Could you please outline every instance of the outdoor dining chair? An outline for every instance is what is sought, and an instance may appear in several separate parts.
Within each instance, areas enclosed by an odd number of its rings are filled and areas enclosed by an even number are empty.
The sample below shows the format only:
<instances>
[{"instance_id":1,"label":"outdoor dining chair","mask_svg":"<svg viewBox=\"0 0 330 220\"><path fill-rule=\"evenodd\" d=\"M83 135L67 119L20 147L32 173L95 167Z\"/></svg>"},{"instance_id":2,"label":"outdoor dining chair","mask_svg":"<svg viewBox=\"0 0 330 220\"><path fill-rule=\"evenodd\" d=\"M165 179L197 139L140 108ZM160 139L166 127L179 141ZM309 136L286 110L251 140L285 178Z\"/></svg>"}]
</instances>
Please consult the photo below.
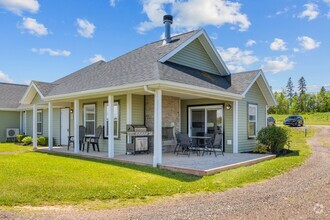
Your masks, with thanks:
<instances>
[{"instance_id":1,"label":"outdoor dining chair","mask_svg":"<svg viewBox=\"0 0 330 220\"><path fill-rule=\"evenodd\" d=\"M214 137L205 148L202 155L203 156L205 152L215 153L214 154L216 158L217 156L217 152L220 152L224 157L223 148L223 138L222 134L218 133L214 135Z\"/></svg>"},{"instance_id":2,"label":"outdoor dining chair","mask_svg":"<svg viewBox=\"0 0 330 220\"><path fill-rule=\"evenodd\" d=\"M189 158L190 154L190 151L193 150L193 145L191 140L187 134L177 133L176 136L177 141L177 145L175 149L175 151L177 154L178 155L180 153L185 154L185 152L188 156Z\"/></svg>"},{"instance_id":3,"label":"outdoor dining chair","mask_svg":"<svg viewBox=\"0 0 330 220\"><path fill-rule=\"evenodd\" d=\"M90 136L86 137L87 147L87 152L89 152L90 143L91 144L92 144L93 149L95 152L95 147L97 148L98 152L100 151L99 148L99 140L101 136L103 131L103 127L102 126L98 126L96 129L95 134L95 136Z\"/></svg>"},{"instance_id":4,"label":"outdoor dining chair","mask_svg":"<svg viewBox=\"0 0 330 220\"><path fill-rule=\"evenodd\" d=\"M80 150L84 151L85 141L86 128L84 126L80 125L79 128L79 150L82 151ZM71 142L73 145L74 148L74 136L68 136L68 145L67 150L69 150Z\"/></svg>"}]
</instances>

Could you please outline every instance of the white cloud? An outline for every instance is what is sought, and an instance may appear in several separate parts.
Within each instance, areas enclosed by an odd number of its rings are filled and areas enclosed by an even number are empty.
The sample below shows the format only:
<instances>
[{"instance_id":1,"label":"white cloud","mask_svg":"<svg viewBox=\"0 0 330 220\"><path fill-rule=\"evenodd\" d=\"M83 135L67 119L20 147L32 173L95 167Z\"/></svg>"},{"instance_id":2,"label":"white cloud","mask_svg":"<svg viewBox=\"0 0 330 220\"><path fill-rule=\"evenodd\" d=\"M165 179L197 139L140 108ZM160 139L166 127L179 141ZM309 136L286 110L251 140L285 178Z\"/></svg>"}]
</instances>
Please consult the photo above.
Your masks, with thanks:
<instances>
[{"instance_id":1,"label":"white cloud","mask_svg":"<svg viewBox=\"0 0 330 220\"><path fill-rule=\"evenodd\" d=\"M62 56L66 57L71 55L71 52L66 50L55 50L48 48L43 48L35 49L37 48L32 48L31 51L35 53L39 53L41 55L47 54L51 56Z\"/></svg>"},{"instance_id":2,"label":"white cloud","mask_svg":"<svg viewBox=\"0 0 330 220\"><path fill-rule=\"evenodd\" d=\"M251 24L246 14L241 13L241 3L222 0L191 0L187 1L175 0L142 0L143 7L143 11L148 17L148 21L141 22L136 29L140 33L144 33L154 28L163 26L163 20L162 16L168 13L164 8L170 8L174 18L173 28L178 31L186 31L196 29L202 26L209 25L213 25L218 27L225 24L230 24L238 27L239 31L246 31Z\"/></svg>"},{"instance_id":3,"label":"white cloud","mask_svg":"<svg viewBox=\"0 0 330 220\"><path fill-rule=\"evenodd\" d=\"M78 26L77 32L82 36L86 38L92 38L96 27L95 26L94 24L85 19L83 19L77 18L77 22Z\"/></svg>"},{"instance_id":4,"label":"white cloud","mask_svg":"<svg viewBox=\"0 0 330 220\"><path fill-rule=\"evenodd\" d=\"M293 48L294 53L295 52L299 52L300 51L299 48Z\"/></svg>"},{"instance_id":5,"label":"white cloud","mask_svg":"<svg viewBox=\"0 0 330 220\"><path fill-rule=\"evenodd\" d=\"M279 72L290 70L294 68L294 64L296 64L292 61L289 61L289 58L285 55L281 55L283 56L276 57L275 59L267 58L264 59L265 63L260 67L264 70L264 72L268 73L269 72L275 74Z\"/></svg>"},{"instance_id":6,"label":"white cloud","mask_svg":"<svg viewBox=\"0 0 330 220\"><path fill-rule=\"evenodd\" d=\"M297 38L301 47L305 50L311 50L315 49L320 46L321 42L319 42L307 36L302 36Z\"/></svg>"},{"instance_id":7,"label":"white cloud","mask_svg":"<svg viewBox=\"0 0 330 220\"><path fill-rule=\"evenodd\" d=\"M283 51L287 50L286 42L283 39L275 38L273 42L270 45L270 49L274 51Z\"/></svg>"},{"instance_id":8,"label":"white cloud","mask_svg":"<svg viewBox=\"0 0 330 220\"><path fill-rule=\"evenodd\" d=\"M322 86L324 86L327 91L330 91L330 84L324 84L326 85L307 85L306 88L307 88L309 92L319 92L321 90Z\"/></svg>"},{"instance_id":9,"label":"white cloud","mask_svg":"<svg viewBox=\"0 0 330 220\"><path fill-rule=\"evenodd\" d=\"M115 7L118 0L110 0L110 5L111 7Z\"/></svg>"},{"instance_id":10,"label":"white cloud","mask_svg":"<svg viewBox=\"0 0 330 220\"><path fill-rule=\"evenodd\" d=\"M318 5L317 5L313 3L309 3L304 5L305 9L298 17L300 18L304 18L307 17L309 21L316 19L318 17L319 13Z\"/></svg>"},{"instance_id":11,"label":"white cloud","mask_svg":"<svg viewBox=\"0 0 330 220\"><path fill-rule=\"evenodd\" d=\"M258 59L253 53L253 51L245 50L239 50L241 49L234 47L236 48L229 48L225 49L221 48L217 48L221 56L227 65L228 69L233 72L240 72L246 70L246 67L258 61Z\"/></svg>"},{"instance_id":12,"label":"white cloud","mask_svg":"<svg viewBox=\"0 0 330 220\"><path fill-rule=\"evenodd\" d=\"M21 14L25 11L32 13L34 13L38 12L40 6L37 0L0 0L0 7L2 7L11 12L17 15L23 15Z\"/></svg>"},{"instance_id":13,"label":"white cloud","mask_svg":"<svg viewBox=\"0 0 330 220\"><path fill-rule=\"evenodd\" d=\"M31 85L30 84L32 80L24 80L23 84L27 85Z\"/></svg>"},{"instance_id":14,"label":"white cloud","mask_svg":"<svg viewBox=\"0 0 330 220\"><path fill-rule=\"evenodd\" d=\"M15 82L7 75L1 71L0 72L0 82L11 83Z\"/></svg>"},{"instance_id":15,"label":"white cloud","mask_svg":"<svg viewBox=\"0 0 330 220\"><path fill-rule=\"evenodd\" d=\"M93 63L97 62L101 60L105 61L105 59L102 55L98 54L95 54L94 57L92 57L88 59L89 61L89 62Z\"/></svg>"},{"instance_id":16,"label":"white cloud","mask_svg":"<svg viewBox=\"0 0 330 220\"><path fill-rule=\"evenodd\" d=\"M218 34L216 33L212 33L211 35L210 33L210 38L214 40L218 39Z\"/></svg>"},{"instance_id":17,"label":"white cloud","mask_svg":"<svg viewBox=\"0 0 330 220\"><path fill-rule=\"evenodd\" d=\"M23 22L21 26L18 27L23 30L27 30L29 34L37 36L43 36L48 35L48 31L46 27L42 24L37 22L37 20L32 18L23 18Z\"/></svg>"},{"instance_id":18,"label":"white cloud","mask_svg":"<svg viewBox=\"0 0 330 220\"><path fill-rule=\"evenodd\" d=\"M256 44L256 41L251 39L249 39L246 43L246 47L250 47Z\"/></svg>"}]
</instances>

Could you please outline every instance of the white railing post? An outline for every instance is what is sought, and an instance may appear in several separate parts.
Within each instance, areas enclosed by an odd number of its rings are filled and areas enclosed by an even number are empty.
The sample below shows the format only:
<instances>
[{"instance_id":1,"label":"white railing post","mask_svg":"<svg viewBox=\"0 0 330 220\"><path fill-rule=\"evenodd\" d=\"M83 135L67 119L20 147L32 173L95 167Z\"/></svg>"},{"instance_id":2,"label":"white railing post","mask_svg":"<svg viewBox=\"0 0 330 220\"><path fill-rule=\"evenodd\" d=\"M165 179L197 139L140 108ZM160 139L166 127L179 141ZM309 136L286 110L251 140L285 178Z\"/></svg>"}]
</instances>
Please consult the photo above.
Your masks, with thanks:
<instances>
[{"instance_id":1,"label":"white railing post","mask_svg":"<svg viewBox=\"0 0 330 220\"><path fill-rule=\"evenodd\" d=\"M113 95L109 95L108 98L108 157L110 158L114 158L114 97Z\"/></svg>"},{"instance_id":2,"label":"white railing post","mask_svg":"<svg viewBox=\"0 0 330 220\"><path fill-rule=\"evenodd\" d=\"M80 100L76 99L74 101L74 153L79 153L79 116L80 110L79 101Z\"/></svg>"},{"instance_id":3,"label":"white railing post","mask_svg":"<svg viewBox=\"0 0 330 220\"><path fill-rule=\"evenodd\" d=\"M37 148L37 137L38 139L37 132L37 105L35 104L33 104L33 149L36 150Z\"/></svg>"},{"instance_id":4,"label":"white railing post","mask_svg":"<svg viewBox=\"0 0 330 220\"><path fill-rule=\"evenodd\" d=\"M49 150L52 150L53 146L53 103L49 102L48 105L48 146Z\"/></svg>"}]
</instances>

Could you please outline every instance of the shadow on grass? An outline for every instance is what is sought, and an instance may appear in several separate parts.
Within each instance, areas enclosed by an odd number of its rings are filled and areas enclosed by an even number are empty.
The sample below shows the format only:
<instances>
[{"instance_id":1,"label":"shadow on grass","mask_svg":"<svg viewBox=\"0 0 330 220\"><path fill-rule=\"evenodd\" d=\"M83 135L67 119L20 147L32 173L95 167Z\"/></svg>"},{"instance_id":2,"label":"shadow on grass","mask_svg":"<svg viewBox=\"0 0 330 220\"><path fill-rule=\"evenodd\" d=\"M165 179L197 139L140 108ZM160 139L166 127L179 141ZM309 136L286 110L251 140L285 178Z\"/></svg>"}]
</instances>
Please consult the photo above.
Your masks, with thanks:
<instances>
[{"instance_id":1,"label":"shadow on grass","mask_svg":"<svg viewBox=\"0 0 330 220\"><path fill-rule=\"evenodd\" d=\"M39 151L35 151L36 153L49 155L78 160L82 161L97 162L95 163L107 164L123 168L125 168L138 171L156 175L177 180L183 182L193 182L198 180L202 178L202 177L170 171L162 169L155 168L147 166L131 164L123 162L109 160L105 160L93 158L90 158L82 157L74 155L70 155L63 153L49 152Z\"/></svg>"},{"instance_id":2,"label":"shadow on grass","mask_svg":"<svg viewBox=\"0 0 330 220\"><path fill-rule=\"evenodd\" d=\"M280 154L276 156L281 157L287 157L298 156L300 155L300 151L298 150L291 150L285 149L285 151L280 153Z\"/></svg>"}]
</instances>

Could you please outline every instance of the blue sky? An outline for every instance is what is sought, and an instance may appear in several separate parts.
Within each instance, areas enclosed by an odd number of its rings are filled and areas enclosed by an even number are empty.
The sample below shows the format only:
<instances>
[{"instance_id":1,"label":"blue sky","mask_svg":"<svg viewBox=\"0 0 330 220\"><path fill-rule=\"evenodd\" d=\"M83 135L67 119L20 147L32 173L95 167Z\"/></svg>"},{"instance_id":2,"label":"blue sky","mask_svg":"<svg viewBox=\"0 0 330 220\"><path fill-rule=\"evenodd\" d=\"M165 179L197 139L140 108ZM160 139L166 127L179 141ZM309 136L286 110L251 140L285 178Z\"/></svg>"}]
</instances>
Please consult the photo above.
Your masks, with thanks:
<instances>
[{"instance_id":1,"label":"blue sky","mask_svg":"<svg viewBox=\"0 0 330 220\"><path fill-rule=\"evenodd\" d=\"M330 61L329 57L330 47L330 0L281 0L242 0L238 1L208 0L102 0L95 1L85 0L76 1L72 0L58 0L54 1L38 0L0 0L0 82L28 83L32 80L51 82L101 59L108 61L140 46L160 39L163 34L162 14L169 13L174 16L173 33L182 33L193 29L204 28L212 39L215 45L228 66L233 73L241 71L263 68L269 82L274 90L279 90L286 85L287 79L291 76L295 84L301 76L305 77L310 92L318 90L323 86L330 90Z\"/></svg>"}]
</instances>

